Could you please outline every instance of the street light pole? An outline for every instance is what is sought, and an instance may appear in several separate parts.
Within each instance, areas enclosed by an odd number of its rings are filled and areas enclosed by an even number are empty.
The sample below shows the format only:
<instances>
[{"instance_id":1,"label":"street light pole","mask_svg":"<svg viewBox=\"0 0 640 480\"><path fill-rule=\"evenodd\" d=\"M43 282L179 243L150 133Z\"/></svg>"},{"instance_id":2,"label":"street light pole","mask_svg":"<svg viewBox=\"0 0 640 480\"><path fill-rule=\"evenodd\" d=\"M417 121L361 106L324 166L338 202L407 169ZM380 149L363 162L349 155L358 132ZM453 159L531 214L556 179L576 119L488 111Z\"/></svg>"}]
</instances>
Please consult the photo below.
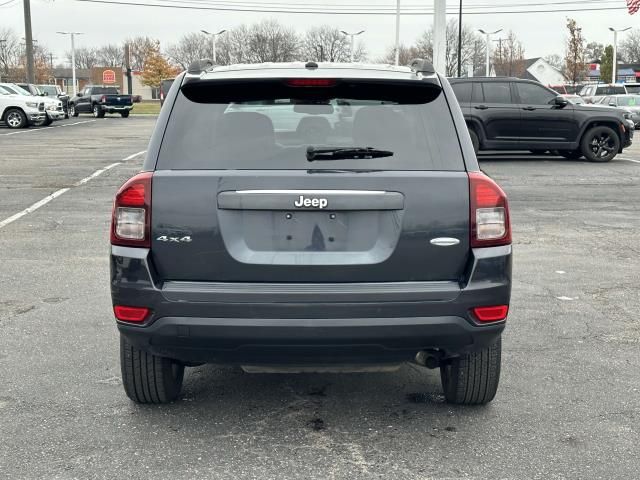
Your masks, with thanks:
<instances>
[{"instance_id":1,"label":"street light pole","mask_svg":"<svg viewBox=\"0 0 640 480\"><path fill-rule=\"evenodd\" d=\"M82 32L75 32L59 31L56 33L63 35L69 35L71 39L71 52L72 58L71 58L73 90L73 95L76 96L77 94L76 68L75 59L75 35L82 35Z\"/></svg>"},{"instance_id":2,"label":"street light pole","mask_svg":"<svg viewBox=\"0 0 640 480\"><path fill-rule=\"evenodd\" d=\"M612 82L613 84L617 83L617 36L618 32L623 32L628 30L632 27L628 27L623 29L615 29L609 26L609 30L614 33L613 54L612 77Z\"/></svg>"},{"instance_id":3,"label":"street light pole","mask_svg":"<svg viewBox=\"0 0 640 480\"><path fill-rule=\"evenodd\" d=\"M492 32L488 32L482 29L477 30L486 36L486 76L489 77L490 75L490 55L491 35L493 35L502 31L502 29L497 30Z\"/></svg>"},{"instance_id":4,"label":"street light pole","mask_svg":"<svg viewBox=\"0 0 640 480\"><path fill-rule=\"evenodd\" d=\"M216 40L218 36L226 32L226 28L216 33L212 33L205 30L200 31L206 35L207 35L211 36L212 40L212 60L214 65L217 64Z\"/></svg>"},{"instance_id":5,"label":"street light pole","mask_svg":"<svg viewBox=\"0 0 640 480\"><path fill-rule=\"evenodd\" d=\"M342 29L341 33L346 36L350 37L350 62L353 63L354 59L354 37L359 35L365 32L365 30L362 30L356 33L349 33L343 30Z\"/></svg>"}]
</instances>

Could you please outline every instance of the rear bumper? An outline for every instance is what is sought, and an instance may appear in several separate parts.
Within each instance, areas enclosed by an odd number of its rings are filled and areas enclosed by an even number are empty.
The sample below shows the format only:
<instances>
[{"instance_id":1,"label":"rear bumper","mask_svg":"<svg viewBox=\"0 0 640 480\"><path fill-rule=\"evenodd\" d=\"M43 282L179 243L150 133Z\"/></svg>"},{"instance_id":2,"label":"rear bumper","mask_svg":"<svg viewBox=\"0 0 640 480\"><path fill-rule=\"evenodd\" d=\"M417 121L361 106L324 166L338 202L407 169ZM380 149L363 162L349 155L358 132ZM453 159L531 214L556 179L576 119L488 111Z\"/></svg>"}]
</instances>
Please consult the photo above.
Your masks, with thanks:
<instances>
[{"instance_id":1,"label":"rear bumper","mask_svg":"<svg viewBox=\"0 0 640 480\"><path fill-rule=\"evenodd\" d=\"M472 325L464 318L450 316L444 317L317 319L256 319L177 317L162 317L145 328L118 323L119 331L133 344L156 355L169 357L187 362L200 362L255 365L266 364L282 365L291 364L337 364L394 363L413 360L419 351L437 349L451 355L486 347L493 343L504 329L504 322L480 327Z\"/></svg>"},{"instance_id":2,"label":"rear bumper","mask_svg":"<svg viewBox=\"0 0 640 480\"><path fill-rule=\"evenodd\" d=\"M103 111L107 113L119 113L129 111L133 110L133 106L115 106L105 105L99 104L99 106L102 110Z\"/></svg>"},{"instance_id":3,"label":"rear bumper","mask_svg":"<svg viewBox=\"0 0 640 480\"><path fill-rule=\"evenodd\" d=\"M509 304L511 285L511 246L473 250L465 282L400 282L321 284L263 284L200 282L158 282L146 249L113 246L111 256L111 288L113 305L146 306L154 313L141 325L118 322L119 331L133 344L154 354L191 362L207 362L237 364L270 364L339 363L343 364L384 363L412 360L420 350L439 350L445 357L485 348L502 333L506 323L480 324L469 313L474 306Z\"/></svg>"}]
</instances>

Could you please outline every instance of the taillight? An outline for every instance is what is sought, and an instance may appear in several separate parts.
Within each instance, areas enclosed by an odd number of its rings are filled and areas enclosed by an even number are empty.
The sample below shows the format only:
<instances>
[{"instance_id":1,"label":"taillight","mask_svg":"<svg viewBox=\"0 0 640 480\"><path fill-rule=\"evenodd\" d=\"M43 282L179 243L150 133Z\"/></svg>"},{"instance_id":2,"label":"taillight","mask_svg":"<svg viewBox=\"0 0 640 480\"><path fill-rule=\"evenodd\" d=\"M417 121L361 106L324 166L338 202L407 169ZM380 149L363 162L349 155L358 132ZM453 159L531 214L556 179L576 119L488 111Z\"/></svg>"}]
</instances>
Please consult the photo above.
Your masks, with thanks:
<instances>
[{"instance_id":1,"label":"taillight","mask_svg":"<svg viewBox=\"0 0 640 480\"><path fill-rule=\"evenodd\" d=\"M150 312L150 309L143 307L135 307L115 305L113 308L115 316L118 320L125 322L129 322L138 323L143 322L148 316Z\"/></svg>"},{"instance_id":2,"label":"taillight","mask_svg":"<svg viewBox=\"0 0 640 480\"><path fill-rule=\"evenodd\" d=\"M490 306L476 307L472 309L473 316L480 322L492 322L501 321L506 319L508 313L509 307L508 305L499 305L495 306Z\"/></svg>"},{"instance_id":3,"label":"taillight","mask_svg":"<svg viewBox=\"0 0 640 480\"><path fill-rule=\"evenodd\" d=\"M506 194L492 179L480 172L469 172L470 200L471 247L482 247L506 245L511 244L511 230L508 204Z\"/></svg>"},{"instance_id":4,"label":"taillight","mask_svg":"<svg viewBox=\"0 0 640 480\"><path fill-rule=\"evenodd\" d=\"M152 172L143 172L128 180L118 191L114 201L111 230L111 245L150 247L150 231Z\"/></svg>"}]
</instances>

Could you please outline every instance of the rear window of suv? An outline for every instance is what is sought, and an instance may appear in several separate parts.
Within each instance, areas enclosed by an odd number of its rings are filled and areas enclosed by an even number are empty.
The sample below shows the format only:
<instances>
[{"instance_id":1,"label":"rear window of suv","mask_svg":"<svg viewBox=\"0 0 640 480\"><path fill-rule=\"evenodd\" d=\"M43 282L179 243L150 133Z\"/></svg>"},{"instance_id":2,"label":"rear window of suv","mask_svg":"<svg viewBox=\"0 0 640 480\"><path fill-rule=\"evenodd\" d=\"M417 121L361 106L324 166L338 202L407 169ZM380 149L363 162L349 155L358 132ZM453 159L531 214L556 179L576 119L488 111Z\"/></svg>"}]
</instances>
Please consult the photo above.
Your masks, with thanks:
<instances>
[{"instance_id":1,"label":"rear window of suv","mask_svg":"<svg viewBox=\"0 0 640 480\"><path fill-rule=\"evenodd\" d=\"M384 85L355 88L283 88L271 89L262 87L246 88L233 87L227 96L222 87L201 86L193 93L189 84L178 95L170 115L157 162L157 169L190 170L196 169L315 170L432 170L463 171L465 167L449 107L439 87L431 87L431 92L422 97L411 95L410 87L394 89ZM354 158L307 160L308 148L372 148L393 153L379 158Z\"/></svg>"}]
</instances>

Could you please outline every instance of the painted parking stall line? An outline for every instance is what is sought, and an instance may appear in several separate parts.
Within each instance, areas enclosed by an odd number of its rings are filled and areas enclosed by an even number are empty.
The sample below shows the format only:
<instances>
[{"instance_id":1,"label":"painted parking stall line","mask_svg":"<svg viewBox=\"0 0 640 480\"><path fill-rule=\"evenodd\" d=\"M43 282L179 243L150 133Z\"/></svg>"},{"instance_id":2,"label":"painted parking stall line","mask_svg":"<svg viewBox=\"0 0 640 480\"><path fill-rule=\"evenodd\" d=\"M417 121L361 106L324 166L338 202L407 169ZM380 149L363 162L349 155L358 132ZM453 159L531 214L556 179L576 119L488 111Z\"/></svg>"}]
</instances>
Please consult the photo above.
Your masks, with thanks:
<instances>
[{"instance_id":1,"label":"painted parking stall line","mask_svg":"<svg viewBox=\"0 0 640 480\"><path fill-rule=\"evenodd\" d=\"M63 128L71 126L92 123L97 121L95 120L88 120L84 121L80 121L72 123L45 127L41 127L36 129L23 130L15 132L6 133L0 134L0 136L9 136L23 134L38 132L45 131L50 129L59 128Z\"/></svg>"},{"instance_id":2,"label":"painted parking stall line","mask_svg":"<svg viewBox=\"0 0 640 480\"><path fill-rule=\"evenodd\" d=\"M33 204L27 208L1 221L0 222L0 229L35 211L72 189L85 184L97 177L123 163L138 157L147 152L144 150L128 156L122 159L121 161L113 163L96 171L90 175L82 179L75 183L70 187L62 188Z\"/></svg>"},{"instance_id":3,"label":"painted parking stall line","mask_svg":"<svg viewBox=\"0 0 640 480\"><path fill-rule=\"evenodd\" d=\"M620 157L616 157L616 160L626 161L640 164L640 160L631 159L627 158Z\"/></svg>"}]
</instances>

